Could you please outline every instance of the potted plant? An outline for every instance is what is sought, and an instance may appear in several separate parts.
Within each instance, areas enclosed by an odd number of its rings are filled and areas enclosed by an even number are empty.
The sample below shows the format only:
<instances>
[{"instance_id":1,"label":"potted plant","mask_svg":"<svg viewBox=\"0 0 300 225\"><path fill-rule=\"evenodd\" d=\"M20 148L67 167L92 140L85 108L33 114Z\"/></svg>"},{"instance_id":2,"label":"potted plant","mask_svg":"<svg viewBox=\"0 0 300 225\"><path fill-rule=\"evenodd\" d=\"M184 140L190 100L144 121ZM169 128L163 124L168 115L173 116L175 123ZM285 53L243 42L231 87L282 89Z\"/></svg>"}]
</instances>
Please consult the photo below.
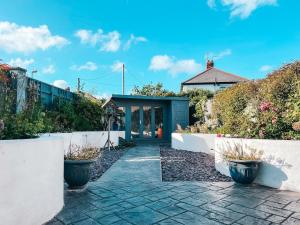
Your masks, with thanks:
<instances>
[{"instance_id":1,"label":"potted plant","mask_svg":"<svg viewBox=\"0 0 300 225\"><path fill-rule=\"evenodd\" d=\"M65 155L64 166L64 178L67 184L69 189L83 189L89 181L90 179L91 166L96 160L100 153L100 149L99 148L87 147L82 147L75 145L70 145L68 153Z\"/></svg>"},{"instance_id":2,"label":"potted plant","mask_svg":"<svg viewBox=\"0 0 300 225\"><path fill-rule=\"evenodd\" d=\"M260 167L262 161L261 160L263 153L263 152L245 145L235 143L235 144L231 145L227 145L226 149L223 153L223 157L228 163L230 174L233 180L238 183L245 184L249 184L253 182L257 175L259 171Z\"/></svg>"}]
</instances>

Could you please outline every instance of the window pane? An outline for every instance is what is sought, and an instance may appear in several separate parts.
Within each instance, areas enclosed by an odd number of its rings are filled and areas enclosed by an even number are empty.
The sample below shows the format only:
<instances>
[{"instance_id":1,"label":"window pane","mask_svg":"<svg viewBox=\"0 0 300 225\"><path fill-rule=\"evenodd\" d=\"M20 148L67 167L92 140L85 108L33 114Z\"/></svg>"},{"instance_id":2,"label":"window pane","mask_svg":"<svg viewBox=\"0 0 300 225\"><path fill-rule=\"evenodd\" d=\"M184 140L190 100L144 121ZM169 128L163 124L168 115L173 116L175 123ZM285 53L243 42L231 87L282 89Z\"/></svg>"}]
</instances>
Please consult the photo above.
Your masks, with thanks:
<instances>
[{"instance_id":1,"label":"window pane","mask_svg":"<svg viewBox=\"0 0 300 225\"><path fill-rule=\"evenodd\" d=\"M140 116L139 107L137 106L132 106L131 109L131 137L134 138L139 138L140 136L139 132L140 126Z\"/></svg>"},{"instance_id":2,"label":"window pane","mask_svg":"<svg viewBox=\"0 0 300 225\"><path fill-rule=\"evenodd\" d=\"M115 131L125 131L125 107L118 107L117 111L117 115L114 119L112 123L112 130Z\"/></svg>"},{"instance_id":3,"label":"window pane","mask_svg":"<svg viewBox=\"0 0 300 225\"><path fill-rule=\"evenodd\" d=\"M144 124L143 122L144 127L143 136L145 138L150 138L152 137L151 126L151 107L149 106L143 106L143 120Z\"/></svg>"},{"instance_id":4,"label":"window pane","mask_svg":"<svg viewBox=\"0 0 300 225\"><path fill-rule=\"evenodd\" d=\"M155 137L161 139L162 139L163 135L163 111L162 107L156 107L154 108L155 114Z\"/></svg>"}]
</instances>

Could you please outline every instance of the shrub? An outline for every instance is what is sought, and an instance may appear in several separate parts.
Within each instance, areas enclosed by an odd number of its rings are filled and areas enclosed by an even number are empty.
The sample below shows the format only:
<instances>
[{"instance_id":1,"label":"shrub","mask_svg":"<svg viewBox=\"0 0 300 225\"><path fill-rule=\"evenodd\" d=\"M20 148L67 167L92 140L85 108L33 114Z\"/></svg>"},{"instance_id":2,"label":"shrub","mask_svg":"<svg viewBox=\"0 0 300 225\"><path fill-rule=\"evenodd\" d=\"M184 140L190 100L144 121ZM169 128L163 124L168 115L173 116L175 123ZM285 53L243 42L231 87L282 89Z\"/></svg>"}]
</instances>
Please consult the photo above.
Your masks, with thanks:
<instances>
[{"instance_id":1,"label":"shrub","mask_svg":"<svg viewBox=\"0 0 300 225\"><path fill-rule=\"evenodd\" d=\"M0 139L19 139L37 137L40 132L44 129L43 119L45 116L40 107L36 107L37 100L33 98L29 90L28 98L29 100L22 112L16 113L15 109L17 104L15 87L16 83L16 78L15 74L9 72L9 68L2 69L4 68L1 65L0 76L0 93L1 97L0 106L0 116L1 124L0 135Z\"/></svg>"},{"instance_id":2,"label":"shrub","mask_svg":"<svg viewBox=\"0 0 300 225\"><path fill-rule=\"evenodd\" d=\"M190 112L190 123L195 123L195 121L196 121L201 124L205 123L205 117L207 113L207 101L213 97L213 93L207 90L199 89L192 89L194 90L190 90L183 92L179 93L178 96L185 96L189 98Z\"/></svg>"},{"instance_id":3,"label":"shrub","mask_svg":"<svg viewBox=\"0 0 300 225\"><path fill-rule=\"evenodd\" d=\"M255 94L257 91L257 84L254 82L246 82L237 84L223 91L216 94L213 100L213 112L212 116L217 122L219 126L217 132L228 134L237 135L248 136L252 136L250 128L254 127L255 120L253 119L256 113L256 103Z\"/></svg>"},{"instance_id":4,"label":"shrub","mask_svg":"<svg viewBox=\"0 0 300 225\"><path fill-rule=\"evenodd\" d=\"M71 102L58 99L54 102L53 109L47 112L47 126L48 132L61 132L84 131L90 131L103 130L106 126L106 122L103 117L104 115L104 111L102 108L103 101L97 99L88 94L84 93L79 93L77 97Z\"/></svg>"},{"instance_id":5,"label":"shrub","mask_svg":"<svg viewBox=\"0 0 300 225\"><path fill-rule=\"evenodd\" d=\"M42 107L40 100L37 95L37 88L33 84L28 86L26 99L26 103L22 111L17 113L16 110L16 106L18 103L16 99L16 76L10 72L8 67L4 69L0 64L0 139L21 139L38 137L39 133L56 132L87 131L103 130L106 126L106 122L103 117L104 111L102 108L103 101L97 99L88 94L80 92L74 100L70 102L62 99L56 99L50 111Z\"/></svg>"},{"instance_id":6,"label":"shrub","mask_svg":"<svg viewBox=\"0 0 300 225\"><path fill-rule=\"evenodd\" d=\"M219 93L215 96L213 104L213 117L218 120L218 126L216 132L228 134L235 136L250 138L285 139L300 139L300 129L298 131L298 126L300 127L300 62L296 62L284 66L271 74L266 78L259 81L252 81L238 84Z\"/></svg>"}]
</instances>

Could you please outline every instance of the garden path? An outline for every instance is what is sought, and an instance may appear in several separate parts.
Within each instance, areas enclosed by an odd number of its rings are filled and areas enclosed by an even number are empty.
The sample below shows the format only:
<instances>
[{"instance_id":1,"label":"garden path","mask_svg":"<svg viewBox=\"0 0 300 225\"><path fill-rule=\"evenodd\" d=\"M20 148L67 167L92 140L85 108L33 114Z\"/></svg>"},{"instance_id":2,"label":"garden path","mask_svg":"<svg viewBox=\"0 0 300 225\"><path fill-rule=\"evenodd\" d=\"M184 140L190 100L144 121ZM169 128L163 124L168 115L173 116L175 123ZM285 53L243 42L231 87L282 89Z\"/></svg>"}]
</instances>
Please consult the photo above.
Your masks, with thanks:
<instances>
[{"instance_id":1,"label":"garden path","mask_svg":"<svg viewBox=\"0 0 300 225\"><path fill-rule=\"evenodd\" d=\"M214 224L300 224L300 194L286 191L281 191L256 185L248 186L242 186L231 183L179 182L162 182L161 175L159 146L153 145L141 145L131 149L120 159L98 180L90 183L86 191L79 193L65 192L65 208L51 221L46 225L84 225L133 224L137 225L158 224L164 225L168 224L177 225L175 224L195 225L203 224L207 225Z\"/></svg>"}]
</instances>

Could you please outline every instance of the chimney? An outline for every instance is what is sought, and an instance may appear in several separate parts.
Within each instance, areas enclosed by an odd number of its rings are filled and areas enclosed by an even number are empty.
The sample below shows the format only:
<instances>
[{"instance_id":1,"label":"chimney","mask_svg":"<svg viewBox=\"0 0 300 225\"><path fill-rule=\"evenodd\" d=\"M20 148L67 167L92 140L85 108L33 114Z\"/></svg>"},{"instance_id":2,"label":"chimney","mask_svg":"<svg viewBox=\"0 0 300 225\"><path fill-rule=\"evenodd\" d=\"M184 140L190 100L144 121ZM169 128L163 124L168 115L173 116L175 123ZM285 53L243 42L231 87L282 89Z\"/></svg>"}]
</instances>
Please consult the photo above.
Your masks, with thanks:
<instances>
[{"instance_id":1,"label":"chimney","mask_svg":"<svg viewBox=\"0 0 300 225\"><path fill-rule=\"evenodd\" d=\"M214 66L214 61L212 60L207 60L206 68L207 70L213 68Z\"/></svg>"}]
</instances>

